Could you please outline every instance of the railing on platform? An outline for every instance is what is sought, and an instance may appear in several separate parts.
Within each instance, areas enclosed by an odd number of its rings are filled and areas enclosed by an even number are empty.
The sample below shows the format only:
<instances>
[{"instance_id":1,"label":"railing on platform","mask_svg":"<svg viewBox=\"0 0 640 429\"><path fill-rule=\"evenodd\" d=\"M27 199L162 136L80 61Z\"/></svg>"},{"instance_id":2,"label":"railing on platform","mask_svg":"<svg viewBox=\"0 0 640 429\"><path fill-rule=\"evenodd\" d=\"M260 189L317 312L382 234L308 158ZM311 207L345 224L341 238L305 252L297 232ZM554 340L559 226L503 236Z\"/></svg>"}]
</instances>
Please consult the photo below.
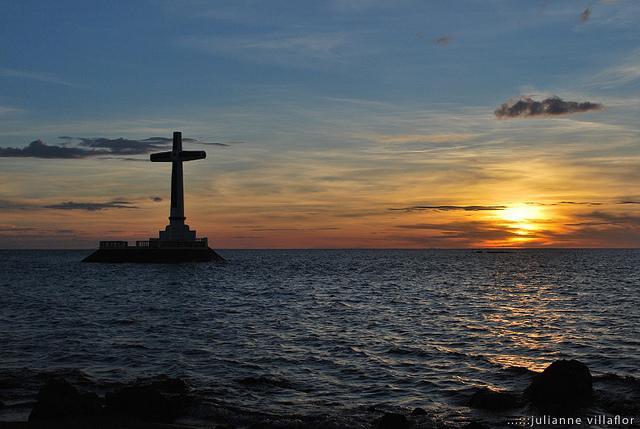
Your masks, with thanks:
<instances>
[{"instance_id":1,"label":"railing on platform","mask_svg":"<svg viewBox=\"0 0 640 429\"><path fill-rule=\"evenodd\" d=\"M128 242L126 241L100 241L99 243L99 247L102 248L124 248L128 247Z\"/></svg>"},{"instance_id":2,"label":"railing on platform","mask_svg":"<svg viewBox=\"0 0 640 429\"><path fill-rule=\"evenodd\" d=\"M197 248L208 247L208 240L205 236L205 238L200 238L193 240L162 240L156 239L158 238L142 241L136 241L136 247L141 248Z\"/></svg>"},{"instance_id":3,"label":"railing on platform","mask_svg":"<svg viewBox=\"0 0 640 429\"><path fill-rule=\"evenodd\" d=\"M153 238L149 240L138 240L135 244L135 248L204 248L208 247L208 240L205 236L204 238L198 238L194 240L160 240L156 238ZM109 241L99 241L99 248L104 249L132 248L134 246L129 246L127 241L120 241L113 240Z\"/></svg>"}]
</instances>

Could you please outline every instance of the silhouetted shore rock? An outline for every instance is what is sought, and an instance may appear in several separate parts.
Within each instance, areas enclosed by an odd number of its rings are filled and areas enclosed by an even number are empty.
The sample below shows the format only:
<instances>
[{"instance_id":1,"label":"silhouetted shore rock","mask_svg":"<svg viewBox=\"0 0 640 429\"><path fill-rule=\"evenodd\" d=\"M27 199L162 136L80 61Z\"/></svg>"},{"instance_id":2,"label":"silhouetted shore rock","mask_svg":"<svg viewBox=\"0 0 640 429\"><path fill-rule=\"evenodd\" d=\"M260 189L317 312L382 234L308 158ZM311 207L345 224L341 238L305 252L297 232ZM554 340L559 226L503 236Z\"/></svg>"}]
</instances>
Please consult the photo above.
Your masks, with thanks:
<instances>
[{"instance_id":1,"label":"silhouetted shore rock","mask_svg":"<svg viewBox=\"0 0 640 429\"><path fill-rule=\"evenodd\" d=\"M489 427L482 423L476 421L472 421L464 426L463 429L489 429Z\"/></svg>"},{"instance_id":2,"label":"silhouetted shore rock","mask_svg":"<svg viewBox=\"0 0 640 429\"><path fill-rule=\"evenodd\" d=\"M403 415L398 413L386 413L378 420L377 424L379 429L405 429L410 427L411 425L410 421Z\"/></svg>"},{"instance_id":3,"label":"silhouetted shore rock","mask_svg":"<svg viewBox=\"0 0 640 429\"><path fill-rule=\"evenodd\" d=\"M134 385L138 385L151 387L165 394L186 394L190 390L188 385L183 379L170 377L166 375L161 375L153 378L137 379L134 383Z\"/></svg>"},{"instance_id":4,"label":"silhouetted shore rock","mask_svg":"<svg viewBox=\"0 0 640 429\"><path fill-rule=\"evenodd\" d=\"M25 409L23 420L31 408L29 422L0 422L0 428L59 428L70 429L90 427L100 428L191 429L198 427L233 429L336 429L349 428L372 429L432 429L452 426L443 425L438 414L429 408L406 409L401 405L382 403L357 405L346 413L307 414L303 413L277 414L238 406L221 398L205 397L197 390L192 391L184 380L166 376L142 378L126 383L91 384L82 378L37 373L36 381L27 383L32 390L27 400L16 401L13 397L5 404L11 411ZM519 379L521 389L518 393L481 388L457 391L457 403L484 411L480 413L475 412L455 422L461 427L472 429L482 429L504 421L514 415L526 414L555 416L588 415L595 411L613 415L636 415L640 407L640 379L611 374L599 375L592 378L589 368L576 360L561 360L552 363L541 373L526 373ZM109 392L104 399L93 393L83 393L83 389ZM264 383L265 377L255 377L251 382ZM526 411L513 409L526 406ZM36 402L32 398L37 389ZM528 387L520 394L528 382Z\"/></svg>"},{"instance_id":5,"label":"silhouetted shore rock","mask_svg":"<svg viewBox=\"0 0 640 429\"><path fill-rule=\"evenodd\" d=\"M82 418L99 416L101 412L101 403L99 397L94 393L81 393L73 386L64 380L57 379L53 379L48 381L41 387L37 396L37 401L30 414L29 421L55 420L70 420Z\"/></svg>"},{"instance_id":6,"label":"silhouetted shore rock","mask_svg":"<svg viewBox=\"0 0 640 429\"><path fill-rule=\"evenodd\" d=\"M29 416L29 422L41 422L62 421L71 422L115 420L132 420L169 423L184 412L190 402L187 385L183 380L164 376L151 379L139 379L132 383L107 394L104 401L95 393L85 393L81 392L64 379L52 379L47 381L41 387L38 393L36 402Z\"/></svg>"},{"instance_id":7,"label":"silhouetted shore rock","mask_svg":"<svg viewBox=\"0 0 640 429\"><path fill-rule=\"evenodd\" d=\"M541 373L536 375L525 391L525 397L541 410L545 412L564 414L572 411L578 408L590 405L593 399L592 377L588 367L584 364L576 360L560 360L552 363Z\"/></svg>"},{"instance_id":8,"label":"silhouetted shore rock","mask_svg":"<svg viewBox=\"0 0 640 429\"><path fill-rule=\"evenodd\" d=\"M157 379L138 380L134 383L106 395L105 400L105 412L109 415L139 419L144 421L163 422L170 422L184 412L189 403L190 399L187 395L188 387L183 380L166 377L161 377Z\"/></svg>"},{"instance_id":9,"label":"silhouetted shore rock","mask_svg":"<svg viewBox=\"0 0 640 429\"><path fill-rule=\"evenodd\" d=\"M471 397L469 403L470 407L478 409L495 410L503 410L516 408L522 405L522 402L519 396L515 394L507 392L501 392L486 388L482 388L477 390Z\"/></svg>"}]
</instances>

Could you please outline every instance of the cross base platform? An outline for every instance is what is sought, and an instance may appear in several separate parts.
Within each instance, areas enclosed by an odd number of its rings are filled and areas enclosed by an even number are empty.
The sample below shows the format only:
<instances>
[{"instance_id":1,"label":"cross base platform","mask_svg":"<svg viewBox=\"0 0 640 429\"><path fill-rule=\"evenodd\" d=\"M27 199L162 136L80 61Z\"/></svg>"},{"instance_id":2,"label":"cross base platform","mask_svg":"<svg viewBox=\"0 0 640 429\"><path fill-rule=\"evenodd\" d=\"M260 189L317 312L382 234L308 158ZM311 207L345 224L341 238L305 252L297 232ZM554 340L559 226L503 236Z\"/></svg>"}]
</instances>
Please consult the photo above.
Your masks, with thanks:
<instances>
[{"instance_id":1,"label":"cross base platform","mask_svg":"<svg viewBox=\"0 0 640 429\"><path fill-rule=\"evenodd\" d=\"M111 263L172 263L224 261L223 257L207 246L206 239L193 241L177 241L165 242L156 239L148 241L138 241L135 246L129 246L126 241L100 241L100 248L85 258L82 262Z\"/></svg>"}]
</instances>

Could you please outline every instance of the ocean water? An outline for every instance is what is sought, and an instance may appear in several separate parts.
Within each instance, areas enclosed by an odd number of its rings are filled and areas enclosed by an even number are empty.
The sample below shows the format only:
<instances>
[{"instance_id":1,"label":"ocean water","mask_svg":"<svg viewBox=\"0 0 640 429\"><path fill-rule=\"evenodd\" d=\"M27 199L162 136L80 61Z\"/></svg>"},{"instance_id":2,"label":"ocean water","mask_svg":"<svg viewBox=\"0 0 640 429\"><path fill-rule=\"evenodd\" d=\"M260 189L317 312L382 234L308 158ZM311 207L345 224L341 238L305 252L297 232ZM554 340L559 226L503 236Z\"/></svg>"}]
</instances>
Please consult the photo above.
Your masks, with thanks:
<instances>
[{"instance_id":1,"label":"ocean water","mask_svg":"<svg viewBox=\"0 0 640 429\"><path fill-rule=\"evenodd\" d=\"M0 420L26 419L43 374L61 374L85 389L103 392L123 381L162 374L185 378L204 404L191 421L214 419L224 414L228 420L264 411L276 416L324 415L364 422L383 410L406 412L417 406L427 409L431 420L451 426L473 419L504 421L509 415L480 412L467 407L469 397L479 386L519 392L527 386L533 373L559 358L576 358L589 366L596 379L596 389L611 390L612 395L637 394L640 363L640 250L553 250L547 249L493 253L458 250L232 250L219 252L229 261L224 264L144 265L126 264L88 264L79 262L89 251L0 251L0 399L7 405L0 412ZM512 417L527 410L515 410Z\"/></svg>"}]
</instances>

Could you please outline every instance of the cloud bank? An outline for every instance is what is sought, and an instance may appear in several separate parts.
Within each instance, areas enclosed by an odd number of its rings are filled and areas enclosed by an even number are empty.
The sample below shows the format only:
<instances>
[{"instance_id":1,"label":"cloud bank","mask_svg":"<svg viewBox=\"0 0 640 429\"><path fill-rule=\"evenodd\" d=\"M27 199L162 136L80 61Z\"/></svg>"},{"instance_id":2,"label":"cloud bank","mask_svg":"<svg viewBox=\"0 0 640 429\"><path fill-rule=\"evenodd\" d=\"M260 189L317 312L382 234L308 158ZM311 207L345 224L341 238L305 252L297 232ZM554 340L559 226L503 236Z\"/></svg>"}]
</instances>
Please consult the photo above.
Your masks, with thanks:
<instances>
[{"instance_id":1,"label":"cloud bank","mask_svg":"<svg viewBox=\"0 0 640 429\"><path fill-rule=\"evenodd\" d=\"M8 147L4 148L0 147L0 157L24 157L54 159L81 159L102 156L108 156L115 157L147 154L156 151L164 150L172 145L172 139L163 137L152 137L144 139L131 139L121 138L111 139L102 137L92 138L64 136L59 136L65 143L49 145L41 140L32 141L28 146L21 148ZM218 146L228 146L228 144L216 142L210 143L188 138L184 138L182 142Z\"/></svg>"},{"instance_id":2,"label":"cloud bank","mask_svg":"<svg viewBox=\"0 0 640 429\"><path fill-rule=\"evenodd\" d=\"M103 155L107 155L111 152L104 150L91 150L75 147L70 147L54 145L48 145L40 140L34 140L27 146L23 148L14 148L10 147L4 148L0 148L0 157L24 157L43 158L50 159L54 158L61 159L79 159L94 156Z\"/></svg>"},{"instance_id":3,"label":"cloud bank","mask_svg":"<svg viewBox=\"0 0 640 429\"><path fill-rule=\"evenodd\" d=\"M529 97L523 97L503 103L494 113L499 118L524 118L544 116L552 116L575 113L579 113L594 110L600 110L604 107L601 103L566 101L561 99L560 97L554 96L541 101L536 101Z\"/></svg>"}]
</instances>

